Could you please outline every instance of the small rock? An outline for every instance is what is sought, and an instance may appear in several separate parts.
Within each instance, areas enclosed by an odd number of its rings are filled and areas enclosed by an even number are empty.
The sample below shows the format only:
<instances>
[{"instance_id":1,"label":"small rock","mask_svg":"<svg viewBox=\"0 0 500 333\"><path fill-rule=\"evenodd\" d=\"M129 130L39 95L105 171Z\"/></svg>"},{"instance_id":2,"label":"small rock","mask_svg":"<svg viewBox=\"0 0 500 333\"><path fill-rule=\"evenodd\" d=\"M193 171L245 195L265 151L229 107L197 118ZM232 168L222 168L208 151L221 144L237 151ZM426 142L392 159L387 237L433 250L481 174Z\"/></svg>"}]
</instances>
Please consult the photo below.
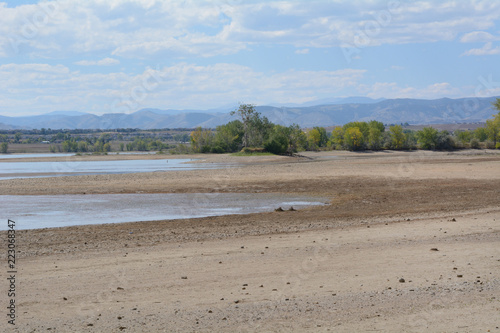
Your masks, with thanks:
<instances>
[{"instance_id":1,"label":"small rock","mask_svg":"<svg viewBox=\"0 0 500 333\"><path fill-rule=\"evenodd\" d=\"M292 205L289 209L289 211L296 211L293 207Z\"/></svg>"},{"instance_id":2,"label":"small rock","mask_svg":"<svg viewBox=\"0 0 500 333\"><path fill-rule=\"evenodd\" d=\"M404 278L400 278L399 281L401 283L405 283L405 279Z\"/></svg>"},{"instance_id":3,"label":"small rock","mask_svg":"<svg viewBox=\"0 0 500 333\"><path fill-rule=\"evenodd\" d=\"M64 298L62 299L66 301L68 299L66 297L62 297Z\"/></svg>"},{"instance_id":4,"label":"small rock","mask_svg":"<svg viewBox=\"0 0 500 333\"><path fill-rule=\"evenodd\" d=\"M125 289L121 287L117 287L117 290L123 290Z\"/></svg>"},{"instance_id":5,"label":"small rock","mask_svg":"<svg viewBox=\"0 0 500 333\"><path fill-rule=\"evenodd\" d=\"M235 301L233 302L237 304L241 301L237 300Z\"/></svg>"},{"instance_id":6,"label":"small rock","mask_svg":"<svg viewBox=\"0 0 500 333\"><path fill-rule=\"evenodd\" d=\"M457 276L458 278L462 278L464 276L462 274L458 274Z\"/></svg>"},{"instance_id":7,"label":"small rock","mask_svg":"<svg viewBox=\"0 0 500 333\"><path fill-rule=\"evenodd\" d=\"M454 218L451 219L452 222L456 222L456 219Z\"/></svg>"},{"instance_id":8,"label":"small rock","mask_svg":"<svg viewBox=\"0 0 500 333\"><path fill-rule=\"evenodd\" d=\"M439 251L438 248L432 248L429 250L434 251Z\"/></svg>"},{"instance_id":9,"label":"small rock","mask_svg":"<svg viewBox=\"0 0 500 333\"><path fill-rule=\"evenodd\" d=\"M284 211L281 207L277 207L279 208L275 209L276 212L283 212Z\"/></svg>"},{"instance_id":10,"label":"small rock","mask_svg":"<svg viewBox=\"0 0 500 333\"><path fill-rule=\"evenodd\" d=\"M181 279L187 279L187 276L182 276Z\"/></svg>"}]
</instances>

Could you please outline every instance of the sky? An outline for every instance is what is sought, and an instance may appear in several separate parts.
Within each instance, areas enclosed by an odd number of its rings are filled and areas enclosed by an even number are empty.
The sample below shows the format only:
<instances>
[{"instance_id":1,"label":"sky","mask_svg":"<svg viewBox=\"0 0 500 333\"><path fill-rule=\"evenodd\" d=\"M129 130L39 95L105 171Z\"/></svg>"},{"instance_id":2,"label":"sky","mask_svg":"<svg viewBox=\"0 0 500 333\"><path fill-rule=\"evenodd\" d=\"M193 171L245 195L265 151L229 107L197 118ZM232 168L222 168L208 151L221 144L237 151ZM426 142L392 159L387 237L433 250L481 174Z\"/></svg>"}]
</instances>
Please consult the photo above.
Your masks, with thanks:
<instances>
[{"instance_id":1,"label":"sky","mask_svg":"<svg viewBox=\"0 0 500 333\"><path fill-rule=\"evenodd\" d=\"M353 96L376 98L418 98L425 99L500 96L500 0L449 1L359 0L348 1L178 0L72 0L38 1L0 0L0 116L37 115L57 111L77 111L97 114L112 113L131 113L143 108L207 110L247 103L258 105L293 105L321 100Z\"/></svg>"}]
</instances>

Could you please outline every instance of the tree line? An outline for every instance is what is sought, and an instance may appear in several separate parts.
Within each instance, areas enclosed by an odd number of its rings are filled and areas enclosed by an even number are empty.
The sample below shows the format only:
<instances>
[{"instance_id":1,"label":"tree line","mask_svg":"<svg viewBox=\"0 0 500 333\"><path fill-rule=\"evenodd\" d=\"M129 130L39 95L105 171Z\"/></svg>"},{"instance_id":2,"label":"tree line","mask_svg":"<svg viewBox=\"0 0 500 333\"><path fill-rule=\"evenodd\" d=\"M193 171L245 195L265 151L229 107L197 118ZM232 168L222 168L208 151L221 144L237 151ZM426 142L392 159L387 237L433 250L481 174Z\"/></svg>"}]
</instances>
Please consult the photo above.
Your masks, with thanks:
<instances>
[{"instance_id":1,"label":"tree line","mask_svg":"<svg viewBox=\"0 0 500 333\"><path fill-rule=\"evenodd\" d=\"M302 131L298 125L285 126L274 124L255 110L255 106L248 104L243 104L231 114L237 114L240 118L223 125L217 126L215 130L198 127L190 135L192 151L198 153L224 153L259 149L276 154L292 154L302 150L308 150L312 151L325 149L348 150L354 151L387 149L392 150L410 150L415 149L438 150L446 150L468 148L479 148L500 149L500 112L491 119L487 120L485 126L472 131L466 130L459 130L452 132L444 130L440 131L431 127L425 127L418 131L405 129L400 125L392 125L387 128L383 123L374 120L368 122L360 121L352 122L336 127L329 133L322 127L315 127L307 131ZM500 98L493 104L496 109L500 111Z\"/></svg>"}]
</instances>

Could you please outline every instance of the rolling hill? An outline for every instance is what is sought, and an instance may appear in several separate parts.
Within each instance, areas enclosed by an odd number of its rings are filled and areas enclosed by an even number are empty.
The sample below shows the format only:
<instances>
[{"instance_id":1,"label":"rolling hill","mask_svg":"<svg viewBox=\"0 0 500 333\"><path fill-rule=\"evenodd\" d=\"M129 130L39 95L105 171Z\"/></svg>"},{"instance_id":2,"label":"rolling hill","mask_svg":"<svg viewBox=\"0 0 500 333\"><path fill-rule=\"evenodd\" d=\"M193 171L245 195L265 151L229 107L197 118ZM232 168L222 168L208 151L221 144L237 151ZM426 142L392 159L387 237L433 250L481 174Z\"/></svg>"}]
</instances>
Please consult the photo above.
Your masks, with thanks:
<instances>
[{"instance_id":1,"label":"rolling hill","mask_svg":"<svg viewBox=\"0 0 500 333\"><path fill-rule=\"evenodd\" d=\"M497 97L488 98L471 98L453 99L445 98L433 100L413 99L393 99L373 100L358 98L353 98L340 100L336 103L310 106L287 107L283 106L257 106L256 110L268 118L271 122L284 125L297 124L302 127L341 125L351 121L362 121L377 120L387 124L401 123L420 124L435 124L466 123L483 122L497 112L491 104ZM93 114L69 111L59 111L37 116L19 117L12 117L0 116L0 129L38 129L42 128L63 129L104 129L127 128L152 129L157 128L193 128L199 126L206 128L212 128L237 118L226 112L219 111L143 109L130 114L115 113L98 116Z\"/></svg>"}]
</instances>

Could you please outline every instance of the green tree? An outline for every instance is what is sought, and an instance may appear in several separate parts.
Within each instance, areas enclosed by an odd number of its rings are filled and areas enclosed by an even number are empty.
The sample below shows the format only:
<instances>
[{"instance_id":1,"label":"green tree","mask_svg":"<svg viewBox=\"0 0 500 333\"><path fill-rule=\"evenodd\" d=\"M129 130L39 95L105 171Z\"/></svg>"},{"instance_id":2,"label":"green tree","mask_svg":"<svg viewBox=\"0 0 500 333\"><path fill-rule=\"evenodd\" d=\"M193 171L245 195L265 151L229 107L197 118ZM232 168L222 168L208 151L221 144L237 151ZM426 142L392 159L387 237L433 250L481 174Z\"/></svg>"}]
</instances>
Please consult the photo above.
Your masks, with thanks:
<instances>
[{"instance_id":1,"label":"green tree","mask_svg":"<svg viewBox=\"0 0 500 333\"><path fill-rule=\"evenodd\" d=\"M406 137L403 131L403 129L401 125L394 125L389 128L389 133L391 141L391 144L394 149L403 149L405 144Z\"/></svg>"},{"instance_id":2,"label":"green tree","mask_svg":"<svg viewBox=\"0 0 500 333\"><path fill-rule=\"evenodd\" d=\"M211 145L213 137L213 132L209 130L205 130L200 127L197 127L191 134L191 143L193 151L196 152L207 153L211 151Z\"/></svg>"},{"instance_id":3,"label":"green tree","mask_svg":"<svg viewBox=\"0 0 500 333\"><path fill-rule=\"evenodd\" d=\"M19 143L21 141L22 137L22 133L18 132L16 133L15 133L14 137L14 141L15 143Z\"/></svg>"},{"instance_id":4,"label":"green tree","mask_svg":"<svg viewBox=\"0 0 500 333\"><path fill-rule=\"evenodd\" d=\"M422 149L435 149L438 143L438 130L435 129L431 127L426 127L421 130L417 132L418 143Z\"/></svg>"},{"instance_id":5,"label":"green tree","mask_svg":"<svg viewBox=\"0 0 500 333\"><path fill-rule=\"evenodd\" d=\"M344 131L342 127L338 126L332 130L332 133L330 141L335 148L336 149L342 149L344 144Z\"/></svg>"},{"instance_id":6,"label":"green tree","mask_svg":"<svg viewBox=\"0 0 500 333\"><path fill-rule=\"evenodd\" d=\"M216 151L225 152L234 152L240 150L242 145L243 129L243 125L240 120L235 120L223 125L217 126L215 136L213 142L213 147Z\"/></svg>"},{"instance_id":7,"label":"green tree","mask_svg":"<svg viewBox=\"0 0 500 333\"><path fill-rule=\"evenodd\" d=\"M368 148L372 150L377 150L381 149L382 143L382 132L379 128L375 127L370 127L369 129L368 142Z\"/></svg>"},{"instance_id":8,"label":"green tree","mask_svg":"<svg viewBox=\"0 0 500 333\"><path fill-rule=\"evenodd\" d=\"M8 151L8 143L6 142L2 142L0 146L0 149L1 153L6 154Z\"/></svg>"},{"instance_id":9,"label":"green tree","mask_svg":"<svg viewBox=\"0 0 500 333\"><path fill-rule=\"evenodd\" d=\"M233 115L237 114L241 119L242 124L243 122L243 134L242 143L243 147L248 147L251 139L250 134L251 136L250 129L252 119L257 112L255 110L255 106L251 104L240 104L238 110L233 111L229 114Z\"/></svg>"},{"instance_id":10,"label":"green tree","mask_svg":"<svg viewBox=\"0 0 500 333\"><path fill-rule=\"evenodd\" d=\"M488 137L488 139L492 141L495 145L500 138L499 136L500 132L500 112L492 119L488 119L486 122L486 133Z\"/></svg>"},{"instance_id":11,"label":"green tree","mask_svg":"<svg viewBox=\"0 0 500 333\"><path fill-rule=\"evenodd\" d=\"M308 132L307 133L308 150L316 150L320 147L321 135L321 134L318 129L314 128L313 129Z\"/></svg>"},{"instance_id":12,"label":"green tree","mask_svg":"<svg viewBox=\"0 0 500 333\"><path fill-rule=\"evenodd\" d=\"M275 125L269 137L264 146L267 151L276 154L283 154L287 153L289 145L288 134L289 130L285 126L279 125Z\"/></svg>"},{"instance_id":13,"label":"green tree","mask_svg":"<svg viewBox=\"0 0 500 333\"><path fill-rule=\"evenodd\" d=\"M363 134L359 128L357 127L350 127L345 130L344 137L344 143L347 149L352 150L359 150L363 149L364 145L364 138Z\"/></svg>"},{"instance_id":14,"label":"green tree","mask_svg":"<svg viewBox=\"0 0 500 333\"><path fill-rule=\"evenodd\" d=\"M454 133L454 134L459 141L463 144L469 143L472 138L472 132L467 130L456 130Z\"/></svg>"},{"instance_id":15,"label":"green tree","mask_svg":"<svg viewBox=\"0 0 500 333\"><path fill-rule=\"evenodd\" d=\"M473 134L475 138L481 142L483 142L488 138L488 134L485 128L484 127L480 127L475 129Z\"/></svg>"}]
</instances>

